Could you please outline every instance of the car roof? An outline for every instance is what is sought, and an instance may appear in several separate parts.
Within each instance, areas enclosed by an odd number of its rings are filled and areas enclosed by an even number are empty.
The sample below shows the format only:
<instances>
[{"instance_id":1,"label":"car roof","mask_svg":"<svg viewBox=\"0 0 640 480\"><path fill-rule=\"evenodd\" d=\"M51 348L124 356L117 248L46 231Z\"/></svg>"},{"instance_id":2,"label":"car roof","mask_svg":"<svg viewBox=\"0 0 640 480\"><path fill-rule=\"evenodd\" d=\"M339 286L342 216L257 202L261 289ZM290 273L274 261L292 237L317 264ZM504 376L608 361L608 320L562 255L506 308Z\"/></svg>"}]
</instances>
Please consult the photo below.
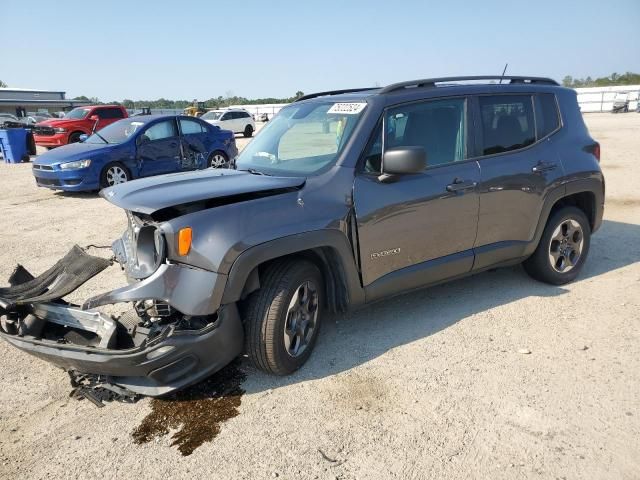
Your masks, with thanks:
<instances>
[{"instance_id":1,"label":"car roof","mask_svg":"<svg viewBox=\"0 0 640 480\"><path fill-rule=\"evenodd\" d=\"M537 89L545 90L563 88L557 82L550 78L529 76L489 76L444 77L415 80L397 83L384 87L360 88L322 92L306 95L295 101L311 101L352 102L364 101L375 96L386 96L408 94L412 96L419 95L427 97L435 97L453 95L485 93L490 92L500 93L511 92L520 92L524 90Z\"/></svg>"},{"instance_id":2,"label":"car roof","mask_svg":"<svg viewBox=\"0 0 640 480\"><path fill-rule=\"evenodd\" d=\"M144 124L149 123L156 120L165 119L182 118L190 120L194 120L198 121L199 120L195 117L179 114L178 115L172 114L153 114L151 115L141 115L124 118L120 120L131 121L139 122Z\"/></svg>"}]
</instances>

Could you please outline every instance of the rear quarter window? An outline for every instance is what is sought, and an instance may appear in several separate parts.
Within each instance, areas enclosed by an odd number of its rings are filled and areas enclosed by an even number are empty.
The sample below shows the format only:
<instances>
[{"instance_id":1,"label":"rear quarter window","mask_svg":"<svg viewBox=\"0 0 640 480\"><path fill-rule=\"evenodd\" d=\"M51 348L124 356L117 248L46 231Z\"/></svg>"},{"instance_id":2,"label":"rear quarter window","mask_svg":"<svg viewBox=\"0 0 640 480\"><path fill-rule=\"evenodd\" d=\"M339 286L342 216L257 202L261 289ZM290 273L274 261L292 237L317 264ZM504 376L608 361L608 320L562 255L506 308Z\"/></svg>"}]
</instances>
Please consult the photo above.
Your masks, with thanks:
<instances>
[{"instance_id":1,"label":"rear quarter window","mask_svg":"<svg viewBox=\"0 0 640 480\"><path fill-rule=\"evenodd\" d=\"M543 138L558 129L560 125L560 121L556 98L554 94L538 94L536 97L536 117L537 133L538 139Z\"/></svg>"}]
</instances>

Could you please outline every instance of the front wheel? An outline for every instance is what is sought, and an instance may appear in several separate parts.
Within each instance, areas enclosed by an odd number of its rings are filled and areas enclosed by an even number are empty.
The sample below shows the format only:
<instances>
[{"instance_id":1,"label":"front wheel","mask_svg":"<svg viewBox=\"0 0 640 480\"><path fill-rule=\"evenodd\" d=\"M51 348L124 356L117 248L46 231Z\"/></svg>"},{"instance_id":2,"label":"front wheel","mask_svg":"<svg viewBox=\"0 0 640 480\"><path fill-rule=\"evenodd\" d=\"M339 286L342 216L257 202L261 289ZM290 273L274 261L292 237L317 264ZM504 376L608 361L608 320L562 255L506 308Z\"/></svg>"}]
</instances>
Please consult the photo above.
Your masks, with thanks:
<instances>
[{"instance_id":1,"label":"front wheel","mask_svg":"<svg viewBox=\"0 0 640 480\"><path fill-rule=\"evenodd\" d=\"M252 137L253 133L253 128L251 125L247 125L244 130L243 135L247 138Z\"/></svg>"},{"instance_id":2,"label":"front wheel","mask_svg":"<svg viewBox=\"0 0 640 480\"><path fill-rule=\"evenodd\" d=\"M119 184L124 183L131 180L131 176L127 168L121 163L118 162L107 165L103 170L101 174L101 178L100 183L101 188L105 188L113 186Z\"/></svg>"},{"instance_id":3,"label":"front wheel","mask_svg":"<svg viewBox=\"0 0 640 480\"><path fill-rule=\"evenodd\" d=\"M528 274L536 280L555 285L562 285L575 279L582 268L589 252L591 232L589 221L583 211L575 207L564 207L553 214L548 221L537 248L531 257L526 260L523 265Z\"/></svg>"},{"instance_id":4,"label":"front wheel","mask_svg":"<svg viewBox=\"0 0 640 480\"><path fill-rule=\"evenodd\" d=\"M245 318L246 348L249 358L256 367L268 373L279 375L287 375L299 369L309 358L317 339L321 321L324 296L323 278L318 268L311 262L301 259L277 260L266 269L261 277L261 288L252 294L247 301Z\"/></svg>"}]
</instances>

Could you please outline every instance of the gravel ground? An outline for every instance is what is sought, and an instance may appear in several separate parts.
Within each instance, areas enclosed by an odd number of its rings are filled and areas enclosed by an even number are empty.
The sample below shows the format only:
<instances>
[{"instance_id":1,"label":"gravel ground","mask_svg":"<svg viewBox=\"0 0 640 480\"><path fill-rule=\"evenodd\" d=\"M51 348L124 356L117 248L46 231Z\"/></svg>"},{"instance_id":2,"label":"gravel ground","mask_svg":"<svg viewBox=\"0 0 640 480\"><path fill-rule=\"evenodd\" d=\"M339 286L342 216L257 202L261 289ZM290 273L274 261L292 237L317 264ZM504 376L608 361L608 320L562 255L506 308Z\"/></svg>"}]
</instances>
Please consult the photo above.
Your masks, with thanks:
<instances>
[{"instance_id":1,"label":"gravel ground","mask_svg":"<svg viewBox=\"0 0 640 480\"><path fill-rule=\"evenodd\" d=\"M640 114L591 114L585 117L593 136L602 143L602 163L608 184L604 226L593 238L590 258L577 282L558 288L531 281L519 267L499 270L388 300L358 311L327 319L314 355L302 370L287 378L268 377L243 363L199 388L215 398L200 399L197 392L165 402L145 399L133 405L112 403L101 409L68 397L70 387L65 373L0 341L0 478L67 478L317 478L321 479L382 478L449 478L640 479L640 262ZM28 165L0 165L0 209L5 230L0 235L0 279L6 279L18 260L36 274L50 266L75 243L107 245L126 228L124 213L94 195L69 195L36 188ZM72 295L75 300L124 284L124 277L114 266ZM236 380L235 389L228 395L213 394L217 384ZM198 429L202 439L185 446L185 439Z\"/></svg>"}]
</instances>

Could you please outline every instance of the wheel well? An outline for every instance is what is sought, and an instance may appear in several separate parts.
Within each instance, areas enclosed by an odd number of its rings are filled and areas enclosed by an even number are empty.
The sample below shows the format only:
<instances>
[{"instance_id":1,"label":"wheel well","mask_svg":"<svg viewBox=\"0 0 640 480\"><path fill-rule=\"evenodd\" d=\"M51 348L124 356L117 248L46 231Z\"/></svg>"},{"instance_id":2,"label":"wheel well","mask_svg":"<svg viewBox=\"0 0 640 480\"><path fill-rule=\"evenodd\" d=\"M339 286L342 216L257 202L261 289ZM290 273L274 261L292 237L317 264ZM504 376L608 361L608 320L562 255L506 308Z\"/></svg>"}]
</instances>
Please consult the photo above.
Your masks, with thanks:
<instances>
[{"instance_id":1,"label":"wheel well","mask_svg":"<svg viewBox=\"0 0 640 480\"><path fill-rule=\"evenodd\" d=\"M68 139L68 140L73 136L77 134L77 135L81 135L86 133L85 132L78 130L77 131L73 131L69 134Z\"/></svg>"},{"instance_id":2,"label":"wheel well","mask_svg":"<svg viewBox=\"0 0 640 480\"><path fill-rule=\"evenodd\" d=\"M549 217L554 214L558 210L567 206L573 206L582 210L588 218L591 229L593 229L595 225L596 207L596 201L595 194L591 192L586 191L573 194L562 198L557 201L552 208Z\"/></svg>"},{"instance_id":3,"label":"wheel well","mask_svg":"<svg viewBox=\"0 0 640 480\"><path fill-rule=\"evenodd\" d=\"M241 297L244 299L247 295L260 288L262 278L266 269L274 262L283 258L290 259L305 259L315 264L319 269L323 277L326 291L326 305L331 312L343 312L347 310L349 303L349 297L344 270L337 251L331 247L320 247L293 253L284 257L280 257L269 260L255 267L247 279Z\"/></svg>"}]
</instances>

